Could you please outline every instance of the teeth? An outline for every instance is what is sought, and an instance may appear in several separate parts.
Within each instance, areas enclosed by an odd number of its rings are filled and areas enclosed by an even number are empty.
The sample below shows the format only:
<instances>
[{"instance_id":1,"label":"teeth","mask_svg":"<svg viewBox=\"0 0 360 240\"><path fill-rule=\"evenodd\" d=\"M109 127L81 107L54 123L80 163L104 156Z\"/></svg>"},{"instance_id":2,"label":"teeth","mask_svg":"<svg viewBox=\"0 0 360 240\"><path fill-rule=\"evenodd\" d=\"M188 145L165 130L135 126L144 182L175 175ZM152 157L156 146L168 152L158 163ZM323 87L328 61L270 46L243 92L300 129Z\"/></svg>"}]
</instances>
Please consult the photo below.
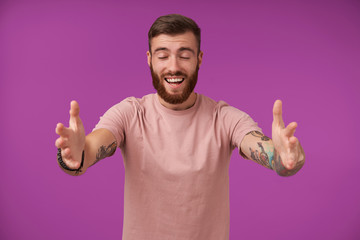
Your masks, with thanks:
<instances>
[{"instance_id":1,"label":"teeth","mask_svg":"<svg viewBox=\"0 0 360 240\"><path fill-rule=\"evenodd\" d=\"M174 83L183 81L183 78L166 78L164 79L168 82Z\"/></svg>"}]
</instances>

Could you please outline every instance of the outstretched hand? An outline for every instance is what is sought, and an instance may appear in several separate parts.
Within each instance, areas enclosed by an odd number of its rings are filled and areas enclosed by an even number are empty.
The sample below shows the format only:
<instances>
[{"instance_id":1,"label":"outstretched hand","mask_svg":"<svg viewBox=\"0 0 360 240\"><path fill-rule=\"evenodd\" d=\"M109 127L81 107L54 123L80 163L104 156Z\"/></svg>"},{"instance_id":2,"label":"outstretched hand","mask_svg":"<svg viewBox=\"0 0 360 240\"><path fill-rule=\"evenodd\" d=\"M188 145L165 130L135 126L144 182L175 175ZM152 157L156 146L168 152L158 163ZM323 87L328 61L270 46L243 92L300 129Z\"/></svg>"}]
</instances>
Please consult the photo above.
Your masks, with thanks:
<instances>
[{"instance_id":1,"label":"outstretched hand","mask_svg":"<svg viewBox=\"0 0 360 240\"><path fill-rule=\"evenodd\" d=\"M70 105L70 112L69 128L65 127L62 123L58 123L55 130L59 137L55 142L55 146L62 149L61 150L63 160L68 167L75 169L79 168L81 163L82 155L85 145L85 132L83 124L79 116L80 109L79 105L76 101L72 101Z\"/></svg>"},{"instance_id":2,"label":"outstretched hand","mask_svg":"<svg viewBox=\"0 0 360 240\"><path fill-rule=\"evenodd\" d=\"M292 122L285 127L285 125L282 116L282 103L280 100L276 100L274 104L273 111L272 136L272 140L277 154L280 158L278 161L284 169L282 170L296 170L300 169L304 162L305 157L304 152L300 144L298 139L294 135L295 131L297 127L297 122ZM279 166L276 167L279 168Z\"/></svg>"}]
</instances>

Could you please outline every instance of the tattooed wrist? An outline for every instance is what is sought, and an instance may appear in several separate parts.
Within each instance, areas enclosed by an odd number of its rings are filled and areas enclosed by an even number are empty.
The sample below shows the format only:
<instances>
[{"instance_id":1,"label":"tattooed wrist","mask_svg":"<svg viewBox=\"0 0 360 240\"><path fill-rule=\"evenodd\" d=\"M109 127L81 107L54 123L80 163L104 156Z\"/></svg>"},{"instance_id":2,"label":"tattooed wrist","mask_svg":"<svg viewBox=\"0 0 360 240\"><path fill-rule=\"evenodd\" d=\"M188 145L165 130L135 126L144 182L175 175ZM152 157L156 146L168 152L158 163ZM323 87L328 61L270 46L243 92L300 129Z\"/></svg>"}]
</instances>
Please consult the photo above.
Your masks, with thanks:
<instances>
[{"instance_id":1,"label":"tattooed wrist","mask_svg":"<svg viewBox=\"0 0 360 240\"><path fill-rule=\"evenodd\" d=\"M275 148L274 153L273 161L274 169L278 174L278 175L283 176L287 176L287 170L283 164L280 156L276 150Z\"/></svg>"}]
</instances>

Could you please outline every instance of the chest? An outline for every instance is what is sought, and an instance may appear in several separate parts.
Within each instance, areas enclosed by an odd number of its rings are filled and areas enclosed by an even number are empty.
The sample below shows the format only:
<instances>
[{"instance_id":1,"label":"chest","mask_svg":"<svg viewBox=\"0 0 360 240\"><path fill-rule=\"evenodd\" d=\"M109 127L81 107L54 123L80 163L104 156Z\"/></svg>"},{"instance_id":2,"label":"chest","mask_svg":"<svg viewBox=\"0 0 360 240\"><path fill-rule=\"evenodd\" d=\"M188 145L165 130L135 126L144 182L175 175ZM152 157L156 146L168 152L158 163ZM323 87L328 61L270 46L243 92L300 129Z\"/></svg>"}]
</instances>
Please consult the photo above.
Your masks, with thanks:
<instances>
[{"instance_id":1,"label":"chest","mask_svg":"<svg viewBox=\"0 0 360 240\"><path fill-rule=\"evenodd\" d=\"M215 172L221 168L226 167L231 155L230 143L228 135L226 131L218 120L217 117L209 114L199 116L196 114L184 117L180 116L164 116L160 114L145 115L141 114L131 124L126 133L126 142L124 150L124 156L127 167L140 169L145 172L150 172L155 170L157 174L162 173L184 176L184 174L201 173L210 174Z\"/></svg>"}]
</instances>

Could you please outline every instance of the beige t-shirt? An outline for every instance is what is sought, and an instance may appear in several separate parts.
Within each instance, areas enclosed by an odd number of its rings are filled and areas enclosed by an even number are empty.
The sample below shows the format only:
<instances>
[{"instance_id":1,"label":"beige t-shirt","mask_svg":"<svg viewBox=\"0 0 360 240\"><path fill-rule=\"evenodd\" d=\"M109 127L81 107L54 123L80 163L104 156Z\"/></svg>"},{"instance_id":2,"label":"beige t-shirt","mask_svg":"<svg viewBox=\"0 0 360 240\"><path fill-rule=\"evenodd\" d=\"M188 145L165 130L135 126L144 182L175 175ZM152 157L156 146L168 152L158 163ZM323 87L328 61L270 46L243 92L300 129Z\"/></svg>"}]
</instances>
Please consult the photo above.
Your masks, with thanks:
<instances>
[{"instance_id":1,"label":"beige t-shirt","mask_svg":"<svg viewBox=\"0 0 360 240\"><path fill-rule=\"evenodd\" d=\"M122 152L125 170L124 208L123 240L227 240L229 236L229 183L228 170L230 157L235 147L239 148L244 135L251 131L262 131L255 122L245 113L228 105L224 101L217 102L205 96L197 94L196 104L187 110L177 111L171 110L160 104L157 94L149 94L140 99L132 97L126 99L108 110L100 120L95 129L106 128L113 133Z\"/></svg>"}]
</instances>

